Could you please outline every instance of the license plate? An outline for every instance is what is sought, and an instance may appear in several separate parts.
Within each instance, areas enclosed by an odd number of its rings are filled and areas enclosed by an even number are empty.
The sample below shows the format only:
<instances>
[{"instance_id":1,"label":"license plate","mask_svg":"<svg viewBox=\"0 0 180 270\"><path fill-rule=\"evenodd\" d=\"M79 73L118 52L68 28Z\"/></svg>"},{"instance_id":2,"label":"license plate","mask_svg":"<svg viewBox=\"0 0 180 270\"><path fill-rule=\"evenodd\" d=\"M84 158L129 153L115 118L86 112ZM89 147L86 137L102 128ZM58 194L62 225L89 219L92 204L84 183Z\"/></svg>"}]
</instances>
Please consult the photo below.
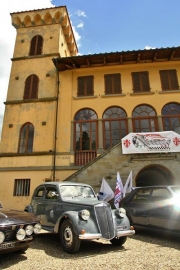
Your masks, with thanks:
<instances>
[{"instance_id":1,"label":"license plate","mask_svg":"<svg viewBox=\"0 0 180 270\"><path fill-rule=\"evenodd\" d=\"M15 243L3 243L5 244L0 244L0 249L6 249L15 247Z\"/></svg>"}]
</instances>

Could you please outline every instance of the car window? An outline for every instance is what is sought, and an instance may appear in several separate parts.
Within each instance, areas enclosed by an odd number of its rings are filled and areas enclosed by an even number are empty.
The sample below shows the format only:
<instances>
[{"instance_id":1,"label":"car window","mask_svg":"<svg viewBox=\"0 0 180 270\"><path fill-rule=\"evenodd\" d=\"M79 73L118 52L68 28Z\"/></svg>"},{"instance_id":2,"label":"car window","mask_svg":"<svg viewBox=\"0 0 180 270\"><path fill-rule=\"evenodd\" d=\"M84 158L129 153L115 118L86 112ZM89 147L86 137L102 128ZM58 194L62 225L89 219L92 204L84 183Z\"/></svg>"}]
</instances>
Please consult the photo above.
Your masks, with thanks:
<instances>
[{"instance_id":1,"label":"car window","mask_svg":"<svg viewBox=\"0 0 180 270\"><path fill-rule=\"evenodd\" d=\"M151 197L152 201L158 201L165 200L171 198L171 195L169 191L165 188L155 188L157 189L153 189Z\"/></svg>"},{"instance_id":2,"label":"car window","mask_svg":"<svg viewBox=\"0 0 180 270\"><path fill-rule=\"evenodd\" d=\"M150 194L151 190L151 188L146 188L148 189L139 189L135 194L132 199L133 202L147 202L149 199Z\"/></svg>"},{"instance_id":3,"label":"car window","mask_svg":"<svg viewBox=\"0 0 180 270\"><path fill-rule=\"evenodd\" d=\"M46 187L46 192L45 199L51 200L54 199L52 200L57 200L59 196L58 192L56 188L57 187Z\"/></svg>"},{"instance_id":4,"label":"car window","mask_svg":"<svg viewBox=\"0 0 180 270\"><path fill-rule=\"evenodd\" d=\"M75 186L71 185L73 186L61 186L60 189L61 195L63 199L74 198L80 197L85 198L89 197L90 198L95 198L95 195L91 188L87 186L83 186L73 185Z\"/></svg>"},{"instance_id":5,"label":"car window","mask_svg":"<svg viewBox=\"0 0 180 270\"><path fill-rule=\"evenodd\" d=\"M42 187L38 189L35 195L35 198L42 198L44 193L44 187Z\"/></svg>"}]
</instances>

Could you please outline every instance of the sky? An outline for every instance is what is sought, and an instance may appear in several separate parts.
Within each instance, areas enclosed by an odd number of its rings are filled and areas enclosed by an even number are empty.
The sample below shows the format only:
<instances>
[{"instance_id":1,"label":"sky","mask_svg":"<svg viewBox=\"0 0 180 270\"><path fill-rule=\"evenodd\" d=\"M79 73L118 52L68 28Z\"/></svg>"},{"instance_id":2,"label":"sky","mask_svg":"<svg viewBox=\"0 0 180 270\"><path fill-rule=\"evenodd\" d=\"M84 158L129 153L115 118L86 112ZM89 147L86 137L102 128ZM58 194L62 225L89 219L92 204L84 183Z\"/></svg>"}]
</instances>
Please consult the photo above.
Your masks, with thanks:
<instances>
[{"instance_id":1,"label":"sky","mask_svg":"<svg viewBox=\"0 0 180 270\"><path fill-rule=\"evenodd\" d=\"M0 138L1 132L6 99L11 67L11 59L13 55L16 33L16 29L12 26L10 13L51 7L56 6L66 6L68 11L76 40L79 50L79 55L100 53L122 51L168 47L175 47L180 46L180 36L179 32L180 20L179 9L180 11L180 0L91 0L33 0L29 1L25 0L7 0L1 5L0 14L0 102Z\"/></svg>"}]
</instances>

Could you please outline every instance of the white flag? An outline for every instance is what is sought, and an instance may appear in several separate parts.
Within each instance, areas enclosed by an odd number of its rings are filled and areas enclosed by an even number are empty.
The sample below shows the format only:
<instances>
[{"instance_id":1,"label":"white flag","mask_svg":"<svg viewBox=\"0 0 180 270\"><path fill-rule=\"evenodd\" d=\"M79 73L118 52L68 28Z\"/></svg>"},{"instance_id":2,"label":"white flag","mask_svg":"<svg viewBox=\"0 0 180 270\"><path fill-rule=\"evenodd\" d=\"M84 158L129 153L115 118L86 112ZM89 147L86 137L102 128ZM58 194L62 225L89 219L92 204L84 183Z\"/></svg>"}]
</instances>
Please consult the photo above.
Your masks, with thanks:
<instances>
[{"instance_id":1,"label":"white flag","mask_svg":"<svg viewBox=\"0 0 180 270\"><path fill-rule=\"evenodd\" d=\"M119 172L117 172L116 188L115 189L114 204L117 209L119 208L119 203L123 196L123 186Z\"/></svg>"},{"instance_id":2,"label":"white flag","mask_svg":"<svg viewBox=\"0 0 180 270\"><path fill-rule=\"evenodd\" d=\"M114 193L113 191L104 178L103 178L99 194L98 195L99 200L102 200L107 202L111 200L113 197L114 199Z\"/></svg>"},{"instance_id":3,"label":"white flag","mask_svg":"<svg viewBox=\"0 0 180 270\"><path fill-rule=\"evenodd\" d=\"M132 171L131 171L127 179L125 184L123 193L123 197L125 197L126 193L130 193L132 189Z\"/></svg>"}]
</instances>

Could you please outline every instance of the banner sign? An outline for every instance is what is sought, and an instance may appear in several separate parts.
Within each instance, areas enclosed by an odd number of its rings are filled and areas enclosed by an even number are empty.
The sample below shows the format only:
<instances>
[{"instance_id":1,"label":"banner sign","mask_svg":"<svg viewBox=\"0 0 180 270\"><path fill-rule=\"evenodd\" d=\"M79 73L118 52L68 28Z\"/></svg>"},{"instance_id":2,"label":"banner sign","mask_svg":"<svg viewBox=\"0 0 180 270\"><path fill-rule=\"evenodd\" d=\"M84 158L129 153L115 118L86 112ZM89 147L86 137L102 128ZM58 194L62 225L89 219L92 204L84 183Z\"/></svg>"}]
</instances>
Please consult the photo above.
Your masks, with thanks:
<instances>
[{"instance_id":1,"label":"banner sign","mask_svg":"<svg viewBox=\"0 0 180 270\"><path fill-rule=\"evenodd\" d=\"M180 136L179 134L172 131L165 131L163 132L159 132L139 133L130 133L121 140L122 144L122 150L123 154L144 153L154 153L163 152L167 153L168 152L180 152Z\"/></svg>"}]
</instances>

